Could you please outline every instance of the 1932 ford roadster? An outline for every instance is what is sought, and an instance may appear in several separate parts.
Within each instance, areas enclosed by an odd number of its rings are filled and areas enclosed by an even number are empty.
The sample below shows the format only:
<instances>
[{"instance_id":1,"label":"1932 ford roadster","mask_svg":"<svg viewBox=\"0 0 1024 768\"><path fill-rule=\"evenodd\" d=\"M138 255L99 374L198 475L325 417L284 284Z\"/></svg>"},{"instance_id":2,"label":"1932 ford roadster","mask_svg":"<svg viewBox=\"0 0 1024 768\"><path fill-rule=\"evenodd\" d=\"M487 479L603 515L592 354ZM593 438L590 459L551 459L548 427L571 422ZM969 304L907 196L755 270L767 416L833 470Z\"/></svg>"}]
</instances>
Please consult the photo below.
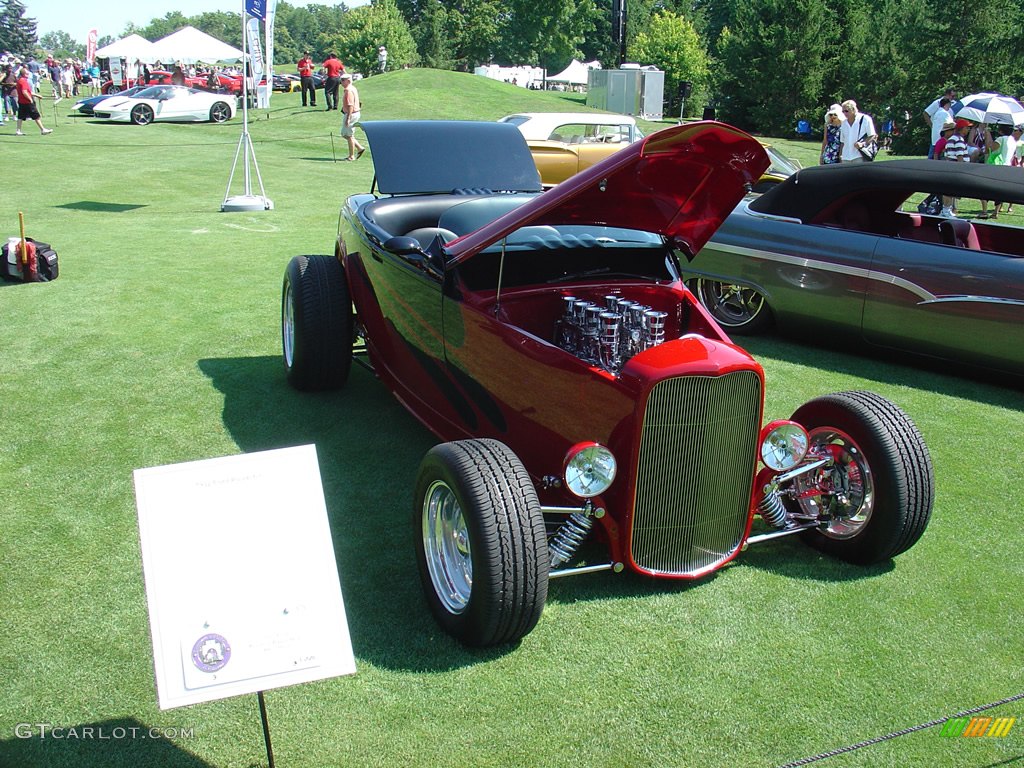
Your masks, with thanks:
<instances>
[{"instance_id":1,"label":"1932 ford roadster","mask_svg":"<svg viewBox=\"0 0 1024 768\"><path fill-rule=\"evenodd\" d=\"M912 547L924 531L931 511L934 480L929 454L917 427L899 407L872 392L844 392L811 400L788 419L763 424L764 374L758 363L732 342L681 282L679 257L692 258L769 164L764 151L754 138L721 123L698 123L661 130L545 193L520 132L506 124L431 121L365 123L375 165L374 189L344 202L333 256L295 256L285 270L282 303L283 356L290 383L301 390L331 389L344 385L354 357L372 369L404 406L443 441L423 458L415 490L414 513L419 568L430 609L443 628L467 645L486 646L516 641L532 630L540 617L551 578L604 570L631 570L658 578L695 579L721 568L749 543L800 533L811 545L848 561L873 564ZM608 553L600 562L578 563L579 546L588 539ZM757 515L767 532L750 534Z\"/></svg>"}]
</instances>

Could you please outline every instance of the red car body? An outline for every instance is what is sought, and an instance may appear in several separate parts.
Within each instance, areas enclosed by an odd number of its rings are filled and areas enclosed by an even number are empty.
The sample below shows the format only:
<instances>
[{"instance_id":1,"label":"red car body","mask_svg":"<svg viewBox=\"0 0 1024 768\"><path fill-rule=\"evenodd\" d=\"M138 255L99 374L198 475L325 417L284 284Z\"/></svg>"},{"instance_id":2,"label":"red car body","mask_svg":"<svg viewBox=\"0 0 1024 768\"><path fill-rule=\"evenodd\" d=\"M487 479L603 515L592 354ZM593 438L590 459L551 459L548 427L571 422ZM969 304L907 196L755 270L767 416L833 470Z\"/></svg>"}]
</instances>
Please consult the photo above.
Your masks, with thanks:
<instances>
[{"instance_id":1,"label":"red car body","mask_svg":"<svg viewBox=\"0 0 1024 768\"><path fill-rule=\"evenodd\" d=\"M764 375L759 363L731 341L681 281L677 257L695 255L770 163L758 141L722 123L700 123L661 130L543 194L528 148L516 129L503 124L430 123L367 123L380 195L353 195L342 209L334 256L294 258L285 275L282 310L285 361L291 383L306 390L339 387L347 377L354 336L362 337L372 370L410 412L445 442L425 457L417 487L414 518L423 530L417 553L429 607L445 629L471 646L517 641L537 623L550 578L599 570L630 570L661 578L696 579L730 562L749 541L758 514L776 530L763 538L804 531L818 547L858 562L886 559L909 547L922 533L931 508L932 470L920 434L902 411L871 393L845 393L807 403L792 420L763 425ZM907 503L883 468L866 457L880 451L879 462L910 455L915 501ZM605 545L609 561L574 563L578 547L589 537ZM434 157L442 146L458 147L454 157ZM873 427L864 423L878 409L886 412Z\"/></svg>"}]
</instances>

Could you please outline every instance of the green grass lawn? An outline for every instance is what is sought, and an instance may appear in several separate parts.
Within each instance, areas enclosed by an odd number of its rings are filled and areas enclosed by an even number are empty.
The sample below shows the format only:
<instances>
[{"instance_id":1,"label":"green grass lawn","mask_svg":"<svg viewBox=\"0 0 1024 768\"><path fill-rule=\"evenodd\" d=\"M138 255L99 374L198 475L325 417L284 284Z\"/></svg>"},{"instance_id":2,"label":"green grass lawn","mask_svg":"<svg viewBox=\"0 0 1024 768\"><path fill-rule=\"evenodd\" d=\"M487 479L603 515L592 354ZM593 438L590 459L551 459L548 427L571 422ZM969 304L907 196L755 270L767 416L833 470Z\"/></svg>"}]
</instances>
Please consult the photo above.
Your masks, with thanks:
<instances>
[{"instance_id":1,"label":"green grass lawn","mask_svg":"<svg viewBox=\"0 0 1024 768\"><path fill-rule=\"evenodd\" d=\"M802 401L827 392L865 387L903 405L926 436L936 468L937 498L931 525L918 545L888 565L864 569L827 559L791 539L753 549L713 577L688 585L610 574L557 580L538 628L515 648L470 652L441 634L426 610L415 571L410 511L415 471L432 438L365 370L355 367L348 389L331 395L302 395L288 388L280 360L279 297L283 268L293 254L331 252L340 201L371 186L372 157L345 164L337 113L301 109L298 94L274 95L272 110L255 113L251 133L273 212L219 213L241 128L238 120L225 125L116 126L68 116L68 102L44 107L51 136L0 129L8 180L0 213L0 237L17 235L17 212L24 211L28 235L55 244L62 274L53 284L1 285L0 484L0 767L256 766L266 762L255 695L164 712L158 711L132 483L132 469L315 442L358 666L356 675L266 693L277 763L283 766L566 767L770 766L878 736L1024 691L1019 500L1024 494L1024 394L1020 390L767 336L745 342L767 369L767 417L787 417ZM364 118L496 118L511 111L584 109L580 96L537 93L468 75L411 69L360 82ZM934 728L826 761L827 766L980 766L1024 763L1024 700L991 712L1023 719L1005 739L943 739ZM39 738L21 738L18 723L56 726L185 730L180 739Z\"/></svg>"}]
</instances>

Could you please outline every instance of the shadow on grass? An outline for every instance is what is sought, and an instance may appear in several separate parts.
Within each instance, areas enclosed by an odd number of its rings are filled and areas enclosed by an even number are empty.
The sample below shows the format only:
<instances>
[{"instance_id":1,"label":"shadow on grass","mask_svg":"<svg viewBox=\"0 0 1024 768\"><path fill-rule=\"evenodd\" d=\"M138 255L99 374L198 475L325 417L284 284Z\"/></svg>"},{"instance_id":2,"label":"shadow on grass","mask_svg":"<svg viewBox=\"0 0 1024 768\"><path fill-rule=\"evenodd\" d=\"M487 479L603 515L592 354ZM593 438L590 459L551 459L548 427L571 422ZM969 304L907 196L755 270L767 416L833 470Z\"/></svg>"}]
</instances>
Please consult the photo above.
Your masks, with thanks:
<instances>
[{"instance_id":1,"label":"shadow on grass","mask_svg":"<svg viewBox=\"0 0 1024 768\"><path fill-rule=\"evenodd\" d=\"M54 206L56 208L107 213L121 213L147 207L147 204L129 204L109 203L94 201L78 201L80 202L70 203Z\"/></svg>"},{"instance_id":2,"label":"shadow on grass","mask_svg":"<svg viewBox=\"0 0 1024 768\"><path fill-rule=\"evenodd\" d=\"M764 336L737 336L732 339L757 359L772 358L833 372L895 385L913 384L914 388L944 395L968 399L978 402L1024 411L1024 377L1016 377L925 357L918 357L879 348L866 348L862 345L829 337L826 345L819 345L816 339L786 338L771 333Z\"/></svg>"},{"instance_id":3,"label":"shadow on grass","mask_svg":"<svg viewBox=\"0 0 1024 768\"><path fill-rule=\"evenodd\" d=\"M209 768L211 764L184 750L191 727L156 727L128 718L70 725L57 723L41 725L24 723L15 726L13 738L0 740L0 765L21 768L36 766L48 768L111 768L115 766L164 766L168 768Z\"/></svg>"}]
</instances>

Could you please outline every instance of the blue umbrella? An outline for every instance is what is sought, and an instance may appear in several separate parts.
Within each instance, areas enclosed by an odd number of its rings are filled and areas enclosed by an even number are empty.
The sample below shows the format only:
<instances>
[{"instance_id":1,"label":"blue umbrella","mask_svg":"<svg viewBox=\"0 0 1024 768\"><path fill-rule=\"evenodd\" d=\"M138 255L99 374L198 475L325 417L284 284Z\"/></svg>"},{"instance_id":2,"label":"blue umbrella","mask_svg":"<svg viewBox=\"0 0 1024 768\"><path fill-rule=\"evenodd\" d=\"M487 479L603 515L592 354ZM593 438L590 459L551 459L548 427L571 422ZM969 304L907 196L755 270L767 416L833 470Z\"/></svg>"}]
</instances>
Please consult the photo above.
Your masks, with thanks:
<instances>
[{"instance_id":1,"label":"blue umbrella","mask_svg":"<svg viewBox=\"0 0 1024 768\"><path fill-rule=\"evenodd\" d=\"M952 105L952 109L954 116L972 120L983 124L994 123L1016 125L1024 123L1024 107L1016 100L1010 97L994 93L983 92L971 95L959 100Z\"/></svg>"}]
</instances>

